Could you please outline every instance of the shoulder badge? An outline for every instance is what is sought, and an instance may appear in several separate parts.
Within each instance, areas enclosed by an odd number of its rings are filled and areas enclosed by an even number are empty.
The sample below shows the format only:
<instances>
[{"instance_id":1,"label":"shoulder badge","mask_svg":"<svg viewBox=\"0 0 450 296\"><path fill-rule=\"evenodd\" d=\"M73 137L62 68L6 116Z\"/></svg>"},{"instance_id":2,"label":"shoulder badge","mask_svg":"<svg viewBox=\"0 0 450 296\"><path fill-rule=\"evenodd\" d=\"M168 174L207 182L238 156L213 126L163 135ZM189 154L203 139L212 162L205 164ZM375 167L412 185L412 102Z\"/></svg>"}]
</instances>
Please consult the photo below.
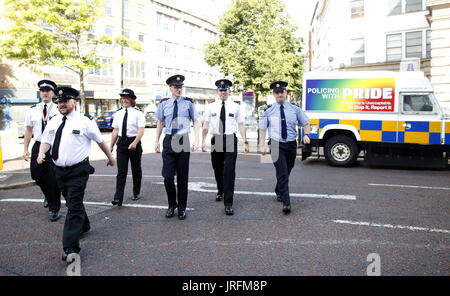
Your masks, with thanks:
<instances>
[{"instance_id":1,"label":"shoulder badge","mask_svg":"<svg viewBox=\"0 0 450 296\"><path fill-rule=\"evenodd\" d=\"M34 108L38 105L36 104L32 106L29 108Z\"/></svg>"},{"instance_id":2,"label":"shoulder badge","mask_svg":"<svg viewBox=\"0 0 450 296\"><path fill-rule=\"evenodd\" d=\"M185 100L190 101L192 103L194 103L194 100L191 98L185 97Z\"/></svg>"},{"instance_id":3,"label":"shoulder badge","mask_svg":"<svg viewBox=\"0 0 450 296\"><path fill-rule=\"evenodd\" d=\"M93 118L90 114L86 113L83 115L88 118L90 119L88 120L92 120Z\"/></svg>"},{"instance_id":4,"label":"shoulder badge","mask_svg":"<svg viewBox=\"0 0 450 296\"><path fill-rule=\"evenodd\" d=\"M263 110L264 112L270 108L271 107L273 106L271 105L267 105Z\"/></svg>"}]
</instances>

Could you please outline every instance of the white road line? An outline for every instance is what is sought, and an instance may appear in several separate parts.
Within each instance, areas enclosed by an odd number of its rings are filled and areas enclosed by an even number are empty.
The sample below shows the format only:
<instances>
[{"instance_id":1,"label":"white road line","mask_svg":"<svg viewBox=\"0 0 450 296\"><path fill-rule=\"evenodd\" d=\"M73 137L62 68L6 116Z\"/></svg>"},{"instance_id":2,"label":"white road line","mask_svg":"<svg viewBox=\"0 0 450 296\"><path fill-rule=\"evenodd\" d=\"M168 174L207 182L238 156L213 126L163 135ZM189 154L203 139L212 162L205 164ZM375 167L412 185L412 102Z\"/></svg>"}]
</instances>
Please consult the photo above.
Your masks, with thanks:
<instances>
[{"instance_id":1,"label":"white road line","mask_svg":"<svg viewBox=\"0 0 450 296\"><path fill-rule=\"evenodd\" d=\"M449 234L450 230L438 229L432 229L423 227L407 226L400 225L382 224L367 222L359 222L343 220L333 220L333 222L340 224L346 224L362 226L366 226L379 227L395 229L405 229L413 231L423 231L428 232L445 233Z\"/></svg>"},{"instance_id":2,"label":"white road line","mask_svg":"<svg viewBox=\"0 0 450 296\"><path fill-rule=\"evenodd\" d=\"M236 180L255 181L263 181L263 179L259 178L238 178L237 176ZM161 179L164 178L160 175L143 175L143 178L154 178ZM116 175L107 175L93 174L95 175L90 175L90 177L116 177ZM215 178L213 177L189 177L189 179L208 179L215 180ZM132 175L127 175L127 177L132 177Z\"/></svg>"},{"instance_id":3,"label":"white road line","mask_svg":"<svg viewBox=\"0 0 450 296\"><path fill-rule=\"evenodd\" d=\"M356 200L356 196L352 195L339 195L317 194L310 194L290 193L290 196L293 197L320 198L326 199L345 200ZM198 192L217 193L216 185L215 184L199 182L191 182L187 185L190 191ZM234 194L250 195L265 196L275 196L275 193L271 192L238 191L234 191ZM158 182L154 184L164 185L164 182ZM215 188L213 189L205 189L207 188Z\"/></svg>"},{"instance_id":4,"label":"white road line","mask_svg":"<svg viewBox=\"0 0 450 296\"><path fill-rule=\"evenodd\" d=\"M444 187L435 187L423 186L409 185L405 185L387 184L368 184L369 186L388 187L395 187L406 188L425 189L444 190L450 190L450 188Z\"/></svg>"},{"instance_id":5,"label":"white road line","mask_svg":"<svg viewBox=\"0 0 450 296\"><path fill-rule=\"evenodd\" d=\"M146 205L138 204L124 204L122 206L124 207L135 208L158 209L166 209L169 207L165 206ZM0 199L0 202L28 202L41 203L43 199ZM85 205L103 206L112 207L114 206L110 203L98 202L84 202ZM192 208L188 208L185 210L191 211L195 210ZM60 201L65 204L64 200Z\"/></svg>"}]
</instances>

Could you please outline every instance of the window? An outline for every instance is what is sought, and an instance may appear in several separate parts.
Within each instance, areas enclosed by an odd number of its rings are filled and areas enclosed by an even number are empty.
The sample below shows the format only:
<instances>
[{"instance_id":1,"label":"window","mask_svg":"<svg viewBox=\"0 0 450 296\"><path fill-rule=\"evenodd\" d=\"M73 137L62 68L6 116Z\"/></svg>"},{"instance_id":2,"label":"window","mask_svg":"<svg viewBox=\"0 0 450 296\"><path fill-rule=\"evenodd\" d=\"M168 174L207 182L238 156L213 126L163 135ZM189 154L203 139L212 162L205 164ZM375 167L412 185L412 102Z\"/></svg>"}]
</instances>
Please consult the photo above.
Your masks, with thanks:
<instances>
[{"instance_id":1,"label":"window","mask_svg":"<svg viewBox=\"0 0 450 296\"><path fill-rule=\"evenodd\" d=\"M422 56L422 31L418 31L414 32L407 32L406 35L406 58L416 57L421 58Z\"/></svg>"},{"instance_id":2,"label":"window","mask_svg":"<svg viewBox=\"0 0 450 296\"><path fill-rule=\"evenodd\" d=\"M44 19L43 24L43 29L46 31L53 32L53 30L54 26L52 25L47 24L47 23Z\"/></svg>"},{"instance_id":3,"label":"window","mask_svg":"<svg viewBox=\"0 0 450 296\"><path fill-rule=\"evenodd\" d=\"M88 33L88 40L91 40L95 38L95 29L96 28L93 27L89 28Z\"/></svg>"},{"instance_id":4,"label":"window","mask_svg":"<svg viewBox=\"0 0 450 296\"><path fill-rule=\"evenodd\" d=\"M365 49L364 38L359 38L357 39L353 39L351 40L352 50L351 64L354 65L360 64L364 64L365 60Z\"/></svg>"},{"instance_id":5,"label":"window","mask_svg":"<svg viewBox=\"0 0 450 296\"><path fill-rule=\"evenodd\" d=\"M139 33L138 36L138 41L143 42L144 42L145 38L144 34L143 33Z\"/></svg>"},{"instance_id":6,"label":"window","mask_svg":"<svg viewBox=\"0 0 450 296\"><path fill-rule=\"evenodd\" d=\"M426 33L426 58L430 58L431 56L431 30L427 30Z\"/></svg>"},{"instance_id":7,"label":"window","mask_svg":"<svg viewBox=\"0 0 450 296\"><path fill-rule=\"evenodd\" d=\"M111 38L113 37L113 29L110 27L105 27L105 35ZM112 43L112 41L110 41L106 43L111 45Z\"/></svg>"},{"instance_id":8,"label":"window","mask_svg":"<svg viewBox=\"0 0 450 296\"><path fill-rule=\"evenodd\" d=\"M157 72L157 77L158 81L162 80L162 73L163 71L161 67L158 67Z\"/></svg>"},{"instance_id":9,"label":"window","mask_svg":"<svg viewBox=\"0 0 450 296\"><path fill-rule=\"evenodd\" d=\"M356 18L363 17L364 15L364 0L352 0L351 3L351 16L352 18Z\"/></svg>"},{"instance_id":10,"label":"window","mask_svg":"<svg viewBox=\"0 0 450 296\"><path fill-rule=\"evenodd\" d=\"M157 13L156 22L156 26L159 28L161 28L162 20L162 15L161 13Z\"/></svg>"},{"instance_id":11,"label":"window","mask_svg":"<svg viewBox=\"0 0 450 296\"><path fill-rule=\"evenodd\" d=\"M391 34L386 36L386 57L387 61L397 61L402 59L402 35L403 34L400 33L396 34Z\"/></svg>"},{"instance_id":12,"label":"window","mask_svg":"<svg viewBox=\"0 0 450 296\"><path fill-rule=\"evenodd\" d=\"M112 2L114 1L110 0L106 0L105 3L105 14L111 16L112 16Z\"/></svg>"},{"instance_id":13,"label":"window","mask_svg":"<svg viewBox=\"0 0 450 296\"><path fill-rule=\"evenodd\" d=\"M140 5L139 4L137 10L138 16L138 20L140 21L144 21L144 6Z\"/></svg>"},{"instance_id":14,"label":"window","mask_svg":"<svg viewBox=\"0 0 450 296\"><path fill-rule=\"evenodd\" d=\"M130 15L129 17L129 3L128 1L124 1L123 4L123 17L127 19L129 19Z\"/></svg>"},{"instance_id":15,"label":"window","mask_svg":"<svg viewBox=\"0 0 450 296\"><path fill-rule=\"evenodd\" d=\"M112 58L95 58L96 62L100 65L95 67L89 70L89 74L93 74L98 76L113 77L113 69Z\"/></svg>"},{"instance_id":16,"label":"window","mask_svg":"<svg viewBox=\"0 0 450 296\"><path fill-rule=\"evenodd\" d=\"M405 6L405 12L407 13L411 12L422 11L423 10L422 3L423 0L404 0L406 1Z\"/></svg>"},{"instance_id":17,"label":"window","mask_svg":"<svg viewBox=\"0 0 450 296\"><path fill-rule=\"evenodd\" d=\"M126 30L125 29L122 33L122 35L128 39L130 38L130 32Z\"/></svg>"},{"instance_id":18,"label":"window","mask_svg":"<svg viewBox=\"0 0 450 296\"><path fill-rule=\"evenodd\" d=\"M157 40L157 56L162 57L163 55L163 42L161 40Z\"/></svg>"},{"instance_id":19,"label":"window","mask_svg":"<svg viewBox=\"0 0 450 296\"><path fill-rule=\"evenodd\" d=\"M432 103L429 97L429 95L425 94L423 95L403 95L403 112L432 112L434 108Z\"/></svg>"},{"instance_id":20,"label":"window","mask_svg":"<svg viewBox=\"0 0 450 296\"><path fill-rule=\"evenodd\" d=\"M402 12L402 0L388 0L388 15L394 15L401 14Z\"/></svg>"},{"instance_id":21,"label":"window","mask_svg":"<svg viewBox=\"0 0 450 296\"><path fill-rule=\"evenodd\" d=\"M135 61L129 61L124 64L124 76L125 78L134 79L145 79L145 72L146 74L145 67L145 62Z\"/></svg>"}]
</instances>

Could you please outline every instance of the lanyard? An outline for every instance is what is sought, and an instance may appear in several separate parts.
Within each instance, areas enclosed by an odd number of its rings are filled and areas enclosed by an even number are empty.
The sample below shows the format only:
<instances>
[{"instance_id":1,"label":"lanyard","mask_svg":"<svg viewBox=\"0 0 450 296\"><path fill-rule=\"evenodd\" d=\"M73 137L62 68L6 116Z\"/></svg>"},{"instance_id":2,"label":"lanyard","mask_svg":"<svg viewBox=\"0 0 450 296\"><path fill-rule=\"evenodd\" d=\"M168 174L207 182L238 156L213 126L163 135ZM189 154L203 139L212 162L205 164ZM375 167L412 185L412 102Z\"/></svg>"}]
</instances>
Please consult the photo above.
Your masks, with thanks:
<instances>
[{"instance_id":1,"label":"lanyard","mask_svg":"<svg viewBox=\"0 0 450 296\"><path fill-rule=\"evenodd\" d=\"M41 106L43 121L45 125L47 123L47 119L49 116L49 115L51 112L53 106L54 105L50 103L47 111L47 113L44 117L43 107Z\"/></svg>"}]
</instances>

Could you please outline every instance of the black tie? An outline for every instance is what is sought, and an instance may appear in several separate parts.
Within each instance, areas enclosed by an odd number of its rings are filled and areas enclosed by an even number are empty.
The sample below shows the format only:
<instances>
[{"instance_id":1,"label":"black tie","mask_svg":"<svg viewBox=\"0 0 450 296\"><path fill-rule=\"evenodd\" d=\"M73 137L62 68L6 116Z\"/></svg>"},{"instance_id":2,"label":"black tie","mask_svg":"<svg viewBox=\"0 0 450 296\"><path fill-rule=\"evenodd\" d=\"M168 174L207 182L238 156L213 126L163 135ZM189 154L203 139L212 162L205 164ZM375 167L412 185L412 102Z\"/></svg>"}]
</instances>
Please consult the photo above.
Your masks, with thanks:
<instances>
[{"instance_id":1,"label":"black tie","mask_svg":"<svg viewBox=\"0 0 450 296\"><path fill-rule=\"evenodd\" d=\"M220 119L219 132L221 135L225 134L225 123L226 121L225 116L226 112L225 107L225 101L223 101L220 115Z\"/></svg>"},{"instance_id":2,"label":"black tie","mask_svg":"<svg viewBox=\"0 0 450 296\"><path fill-rule=\"evenodd\" d=\"M46 120L47 110L47 104L44 105L43 113L43 117L44 117L42 121L42 131L43 133L46 125L46 121L45 118Z\"/></svg>"},{"instance_id":3,"label":"black tie","mask_svg":"<svg viewBox=\"0 0 450 296\"><path fill-rule=\"evenodd\" d=\"M178 107L176 99L174 102L174 107L172 117L172 128L171 135L174 136L178 131L177 116L178 118Z\"/></svg>"},{"instance_id":4,"label":"black tie","mask_svg":"<svg viewBox=\"0 0 450 296\"><path fill-rule=\"evenodd\" d=\"M127 133L126 133L127 131L127 125L128 113L128 109L125 110L125 115L123 120L122 129L122 138L124 138L125 140Z\"/></svg>"},{"instance_id":5,"label":"black tie","mask_svg":"<svg viewBox=\"0 0 450 296\"><path fill-rule=\"evenodd\" d=\"M52 156L53 160L57 160L59 156L59 149L62 133L62 131L65 125L67 117L65 116L64 115L62 124L60 125L56 133L56 134L52 149Z\"/></svg>"},{"instance_id":6,"label":"black tie","mask_svg":"<svg viewBox=\"0 0 450 296\"><path fill-rule=\"evenodd\" d=\"M282 134L282 139L285 140L287 139L287 126L285 114L284 110L284 106L282 104L280 107L281 118Z\"/></svg>"}]
</instances>

